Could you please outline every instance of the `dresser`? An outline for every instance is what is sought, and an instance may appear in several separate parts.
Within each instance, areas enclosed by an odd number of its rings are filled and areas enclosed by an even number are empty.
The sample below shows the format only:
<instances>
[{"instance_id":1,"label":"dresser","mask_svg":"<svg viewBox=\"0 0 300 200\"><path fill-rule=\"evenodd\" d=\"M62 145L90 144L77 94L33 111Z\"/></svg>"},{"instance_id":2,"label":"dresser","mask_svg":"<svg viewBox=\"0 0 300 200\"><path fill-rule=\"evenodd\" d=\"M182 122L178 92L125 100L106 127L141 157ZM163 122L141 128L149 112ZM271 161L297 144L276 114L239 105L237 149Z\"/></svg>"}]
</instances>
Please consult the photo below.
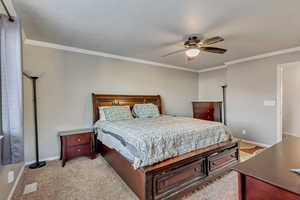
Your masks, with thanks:
<instances>
[{"instance_id":1,"label":"dresser","mask_svg":"<svg viewBox=\"0 0 300 200\"><path fill-rule=\"evenodd\" d=\"M222 102L220 101L213 101L215 102L209 101L194 101L192 102L193 108L193 117L199 119L213 121L222 122Z\"/></svg>"},{"instance_id":2,"label":"dresser","mask_svg":"<svg viewBox=\"0 0 300 200\"><path fill-rule=\"evenodd\" d=\"M238 173L239 181L239 200L300 200L300 176L290 171L290 169L296 168L300 168L300 153L299 149L300 145L300 138L290 136L281 142L265 150L254 157L253 158L241 163L233 168Z\"/></svg>"},{"instance_id":3,"label":"dresser","mask_svg":"<svg viewBox=\"0 0 300 200\"><path fill-rule=\"evenodd\" d=\"M61 140L61 154L62 166L64 167L66 162L71 159L83 156L87 156L92 158L90 159L95 159L95 134L93 130L91 129L82 129L78 130L74 130L58 132Z\"/></svg>"}]
</instances>

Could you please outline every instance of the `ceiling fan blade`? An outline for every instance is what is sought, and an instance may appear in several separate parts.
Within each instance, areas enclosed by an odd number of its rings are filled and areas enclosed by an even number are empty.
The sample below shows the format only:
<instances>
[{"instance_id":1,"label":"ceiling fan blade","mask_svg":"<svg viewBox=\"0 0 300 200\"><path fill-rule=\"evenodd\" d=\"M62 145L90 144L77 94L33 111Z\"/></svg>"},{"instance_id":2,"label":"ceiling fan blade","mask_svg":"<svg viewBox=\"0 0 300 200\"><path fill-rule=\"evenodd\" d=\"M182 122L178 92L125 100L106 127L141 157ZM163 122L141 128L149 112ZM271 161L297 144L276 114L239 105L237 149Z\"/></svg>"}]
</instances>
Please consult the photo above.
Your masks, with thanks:
<instances>
[{"instance_id":1,"label":"ceiling fan blade","mask_svg":"<svg viewBox=\"0 0 300 200\"><path fill-rule=\"evenodd\" d=\"M187 50L185 49L180 49L182 50L178 50L164 55L161 57L165 57L175 54L185 51Z\"/></svg>"},{"instance_id":2,"label":"ceiling fan blade","mask_svg":"<svg viewBox=\"0 0 300 200\"><path fill-rule=\"evenodd\" d=\"M215 47L200 47L199 49L203 51L205 51L213 53L223 54L228 50L224 49Z\"/></svg>"},{"instance_id":3,"label":"ceiling fan blade","mask_svg":"<svg viewBox=\"0 0 300 200\"><path fill-rule=\"evenodd\" d=\"M210 38L209 38L202 41L201 40L202 45L209 45L224 41L224 39L222 37L218 36Z\"/></svg>"}]
</instances>

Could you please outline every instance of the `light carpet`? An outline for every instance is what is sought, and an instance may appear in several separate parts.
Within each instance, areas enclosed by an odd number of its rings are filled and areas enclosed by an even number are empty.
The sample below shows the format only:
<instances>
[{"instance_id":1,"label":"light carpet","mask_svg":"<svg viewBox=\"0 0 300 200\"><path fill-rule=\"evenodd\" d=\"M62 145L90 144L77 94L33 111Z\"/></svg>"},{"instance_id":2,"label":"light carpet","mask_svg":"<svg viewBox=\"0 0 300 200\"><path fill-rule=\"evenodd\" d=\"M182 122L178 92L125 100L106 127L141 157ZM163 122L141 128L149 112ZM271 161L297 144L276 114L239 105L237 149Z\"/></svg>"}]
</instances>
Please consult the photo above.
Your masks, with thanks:
<instances>
[{"instance_id":1,"label":"light carpet","mask_svg":"<svg viewBox=\"0 0 300 200\"><path fill-rule=\"evenodd\" d=\"M48 162L46 167L39 169L32 170L27 168L26 169L13 197L14 200L138 200L136 196L106 162L100 155L97 159L93 160L86 158L78 159L67 162L66 166L63 168L60 161L54 161ZM237 175L234 171L229 173L210 184L184 198L186 200L237 200ZM38 183L38 191L23 195L25 184Z\"/></svg>"},{"instance_id":2,"label":"light carpet","mask_svg":"<svg viewBox=\"0 0 300 200\"><path fill-rule=\"evenodd\" d=\"M33 170L26 168L13 197L13 200L138 200L136 196L100 155L97 159L93 160L86 158L82 158L69 161L63 169L60 161L54 161L48 162L46 167ZM231 172L207 184L183 199L187 200L237 200L237 175L235 172ZM264 149L264 148L244 142L240 142L240 160L244 161L256 155ZM38 185L37 191L27 194L23 194L25 186L36 182Z\"/></svg>"}]
</instances>

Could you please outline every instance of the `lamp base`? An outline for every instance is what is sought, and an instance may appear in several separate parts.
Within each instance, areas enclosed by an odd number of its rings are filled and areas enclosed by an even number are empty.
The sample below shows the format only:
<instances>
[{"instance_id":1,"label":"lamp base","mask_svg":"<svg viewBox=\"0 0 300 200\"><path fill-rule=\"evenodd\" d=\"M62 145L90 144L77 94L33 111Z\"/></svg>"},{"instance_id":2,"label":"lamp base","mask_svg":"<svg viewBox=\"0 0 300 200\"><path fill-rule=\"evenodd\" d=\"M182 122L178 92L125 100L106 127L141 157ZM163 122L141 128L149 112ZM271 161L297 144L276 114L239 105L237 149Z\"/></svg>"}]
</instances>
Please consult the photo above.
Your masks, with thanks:
<instances>
[{"instance_id":1,"label":"lamp base","mask_svg":"<svg viewBox=\"0 0 300 200\"><path fill-rule=\"evenodd\" d=\"M47 164L46 163L45 161L40 161L42 162L37 162L30 165L29 168L31 169L35 169L43 167Z\"/></svg>"}]
</instances>

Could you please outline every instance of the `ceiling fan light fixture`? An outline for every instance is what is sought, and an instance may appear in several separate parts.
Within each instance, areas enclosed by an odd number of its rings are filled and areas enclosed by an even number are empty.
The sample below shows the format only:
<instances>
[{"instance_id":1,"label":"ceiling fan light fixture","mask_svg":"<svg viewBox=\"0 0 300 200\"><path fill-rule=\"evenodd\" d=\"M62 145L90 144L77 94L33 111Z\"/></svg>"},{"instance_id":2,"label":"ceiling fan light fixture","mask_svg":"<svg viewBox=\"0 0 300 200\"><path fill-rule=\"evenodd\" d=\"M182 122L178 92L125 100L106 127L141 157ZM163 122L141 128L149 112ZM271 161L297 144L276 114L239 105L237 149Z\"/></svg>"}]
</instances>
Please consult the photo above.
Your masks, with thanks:
<instances>
[{"instance_id":1,"label":"ceiling fan light fixture","mask_svg":"<svg viewBox=\"0 0 300 200\"><path fill-rule=\"evenodd\" d=\"M192 48L185 51L186 56L191 58L194 57L198 56L200 52L200 50L195 48Z\"/></svg>"}]
</instances>

